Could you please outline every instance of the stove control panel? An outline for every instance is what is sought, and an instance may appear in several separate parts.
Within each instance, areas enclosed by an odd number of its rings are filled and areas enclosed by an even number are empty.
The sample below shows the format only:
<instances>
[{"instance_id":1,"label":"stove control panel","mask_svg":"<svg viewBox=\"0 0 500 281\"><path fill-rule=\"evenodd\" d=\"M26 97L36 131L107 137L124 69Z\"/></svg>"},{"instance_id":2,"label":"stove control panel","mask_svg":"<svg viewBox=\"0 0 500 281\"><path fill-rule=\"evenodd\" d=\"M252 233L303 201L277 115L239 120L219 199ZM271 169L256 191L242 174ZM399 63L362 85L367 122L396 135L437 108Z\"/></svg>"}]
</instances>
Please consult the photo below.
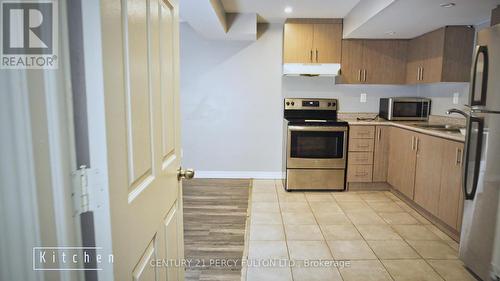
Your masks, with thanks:
<instances>
[{"instance_id":1,"label":"stove control panel","mask_svg":"<svg viewBox=\"0 0 500 281\"><path fill-rule=\"evenodd\" d=\"M286 98L284 101L284 106L285 110L337 110L338 104L337 99L312 99L290 98Z\"/></svg>"}]
</instances>

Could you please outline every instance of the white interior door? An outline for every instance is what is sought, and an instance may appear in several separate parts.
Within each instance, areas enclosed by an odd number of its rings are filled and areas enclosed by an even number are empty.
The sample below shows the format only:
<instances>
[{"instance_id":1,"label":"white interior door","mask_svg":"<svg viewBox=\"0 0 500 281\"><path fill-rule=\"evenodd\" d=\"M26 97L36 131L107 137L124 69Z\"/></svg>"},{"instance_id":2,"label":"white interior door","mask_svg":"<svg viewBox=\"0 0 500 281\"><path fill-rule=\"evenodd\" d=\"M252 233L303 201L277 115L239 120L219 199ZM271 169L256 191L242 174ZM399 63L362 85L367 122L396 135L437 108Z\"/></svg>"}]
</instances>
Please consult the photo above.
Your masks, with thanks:
<instances>
[{"instance_id":1,"label":"white interior door","mask_svg":"<svg viewBox=\"0 0 500 281\"><path fill-rule=\"evenodd\" d=\"M177 178L177 170L180 165L180 129L178 84L179 62L178 0L112 0L101 2L103 63L109 192L112 246L114 257L114 280L184 280L184 269L179 267L152 267L151 262L158 259L175 260L183 258L183 230L181 185Z\"/></svg>"}]
</instances>

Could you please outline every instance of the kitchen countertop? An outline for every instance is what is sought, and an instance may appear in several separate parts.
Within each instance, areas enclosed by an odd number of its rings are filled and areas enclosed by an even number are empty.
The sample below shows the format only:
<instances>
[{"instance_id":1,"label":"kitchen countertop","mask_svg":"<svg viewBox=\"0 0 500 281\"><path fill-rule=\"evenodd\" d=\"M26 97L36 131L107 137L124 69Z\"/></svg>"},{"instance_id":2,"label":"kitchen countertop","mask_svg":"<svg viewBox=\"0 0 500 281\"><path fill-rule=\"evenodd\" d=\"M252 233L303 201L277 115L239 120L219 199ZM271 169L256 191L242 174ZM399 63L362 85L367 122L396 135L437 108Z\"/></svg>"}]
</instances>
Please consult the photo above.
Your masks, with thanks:
<instances>
[{"instance_id":1,"label":"kitchen countertop","mask_svg":"<svg viewBox=\"0 0 500 281\"><path fill-rule=\"evenodd\" d=\"M416 126L416 124L449 124L447 123L432 121L429 122L425 121L421 122L415 121L389 121L379 118L372 121L370 120L358 120L354 117L345 117L341 120L347 121L351 125L361 125L392 126L410 130L421 133L460 142L465 142L465 136L460 133L442 131L434 129L424 128Z\"/></svg>"}]
</instances>

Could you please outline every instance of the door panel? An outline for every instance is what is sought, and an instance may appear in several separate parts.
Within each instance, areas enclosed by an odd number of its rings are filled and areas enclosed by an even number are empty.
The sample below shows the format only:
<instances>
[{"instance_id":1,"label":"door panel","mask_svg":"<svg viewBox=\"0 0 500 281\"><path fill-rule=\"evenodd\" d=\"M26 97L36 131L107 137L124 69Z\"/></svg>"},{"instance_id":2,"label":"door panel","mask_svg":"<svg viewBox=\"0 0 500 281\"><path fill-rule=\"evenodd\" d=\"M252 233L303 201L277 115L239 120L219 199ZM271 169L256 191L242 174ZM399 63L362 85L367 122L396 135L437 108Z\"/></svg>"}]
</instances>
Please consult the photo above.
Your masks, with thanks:
<instances>
[{"instance_id":1,"label":"door panel","mask_svg":"<svg viewBox=\"0 0 500 281\"><path fill-rule=\"evenodd\" d=\"M414 201L422 207L434 215L438 215L438 208L440 189L441 177L441 173L443 157L442 153L444 148L444 140L435 137L422 134L418 134L416 146L417 154L417 159L415 180Z\"/></svg>"},{"instance_id":2,"label":"door panel","mask_svg":"<svg viewBox=\"0 0 500 281\"><path fill-rule=\"evenodd\" d=\"M166 217L164 221L164 233L165 235L162 240L164 244L165 253L164 255L167 260L171 260L173 261L178 259L180 250L179 245L176 241L183 240L179 238L179 235L183 235L182 228L179 227L179 215L177 211L179 207L174 206ZM178 269L175 267L167 267L166 272L167 280L182 280L178 277L180 276Z\"/></svg>"},{"instance_id":3,"label":"door panel","mask_svg":"<svg viewBox=\"0 0 500 281\"><path fill-rule=\"evenodd\" d=\"M168 161L173 161L175 156L175 148L176 144L175 119L175 87L174 62L170 57L175 57L174 48L174 42L170 36L160 36L160 51L159 55L161 63L161 74L159 83L161 87L162 115L162 154L164 164L168 165ZM174 16L172 12L172 7L168 5L168 2L161 2L160 9L160 27L159 29L160 35L165 34L172 34L174 29Z\"/></svg>"},{"instance_id":4,"label":"door panel","mask_svg":"<svg viewBox=\"0 0 500 281\"><path fill-rule=\"evenodd\" d=\"M313 63L313 24L295 23L286 23L284 26L284 63Z\"/></svg>"},{"instance_id":5,"label":"door panel","mask_svg":"<svg viewBox=\"0 0 500 281\"><path fill-rule=\"evenodd\" d=\"M127 43L124 47L128 52L125 61L129 72L125 77L125 81L127 133L128 140L127 145L129 169L129 188L132 190L136 188L146 188L153 178L152 171L151 144L152 140L151 131L151 121L150 111L151 93L149 89L148 81L147 26L146 18L136 17L137 14L146 14L147 8L146 2L127 7L127 24L126 28L128 38Z\"/></svg>"},{"instance_id":6,"label":"door panel","mask_svg":"<svg viewBox=\"0 0 500 281\"><path fill-rule=\"evenodd\" d=\"M132 272L132 276L134 281L151 280L157 280L157 273L155 268L150 266L151 262L156 259L156 255L155 238L149 244L145 251L141 257L138 264L135 267Z\"/></svg>"},{"instance_id":7,"label":"door panel","mask_svg":"<svg viewBox=\"0 0 500 281\"><path fill-rule=\"evenodd\" d=\"M442 28L435 31L429 33L423 36L424 42L423 50L424 54L423 66L421 76L421 83L428 83L441 82L442 78L444 52L445 28Z\"/></svg>"},{"instance_id":8,"label":"door panel","mask_svg":"<svg viewBox=\"0 0 500 281\"><path fill-rule=\"evenodd\" d=\"M366 79L365 83L370 84L404 84L406 81L406 64L407 44L407 40L365 40L364 43L363 55L364 61L363 65L366 72Z\"/></svg>"},{"instance_id":9,"label":"door panel","mask_svg":"<svg viewBox=\"0 0 500 281\"><path fill-rule=\"evenodd\" d=\"M376 129L375 141L373 167L373 182L385 182L387 179L389 157L390 127L386 126L377 126Z\"/></svg>"},{"instance_id":10,"label":"door panel","mask_svg":"<svg viewBox=\"0 0 500 281\"><path fill-rule=\"evenodd\" d=\"M422 36L416 38L409 41L408 52L407 66L406 73L406 82L410 84L420 83L419 82L420 77L419 76L420 72L419 68L423 66L423 54L422 49L424 48L424 44Z\"/></svg>"},{"instance_id":11,"label":"door panel","mask_svg":"<svg viewBox=\"0 0 500 281\"><path fill-rule=\"evenodd\" d=\"M109 192L111 231L114 260L114 280L166 280L166 275L170 276L170 280L184 280L183 267L151 267L151 261L158 259L183 259L182 220L182 197L181 186L177 178L177 170L180 165L180 128L178 92L179 64L178 2L174 0L131 0L125 1L112 0L101 2L103 61Z\"/></svg>"},{"instance_id":12,"label":"door panel","mask_svg":"<svg viewBox=\"0 0 500 281\"><path fill-rule=\"evenodd\" d=\"M410 131L398 128L391 128L390 137L389 163L388 174L388 182L396 189L412 200L414 197L415 171L416 160L415 143L415 136L416 134Z\"/></svg>"},{"instance_id":13,"label":"door panel","mask_svg":"<svg viewBox=\"0 0 500 281\"><path fill-rule=\"evenodd\" d=\"M439 202L438 217L451 227L459 230L459 212L463 203L463 198L461 185L462 179L462 170L463 152L464 144L448 141L447 141L446 142L443 148L443 158L440 189Z\"/></svg>"},{"instance_id":14,"label":"door panel","mask_svg":"<svg viewBox=\"0 0 500 281\"><path fill-rule=\"evenodd\" d=\"M333 24L330 23L326 24L314 24L313 51L318 52L316 57L316 53L314 55L314 61L318 63L340 63L341 59L342 26L342 24Z\"/></svg>"},{"instance_id":15,"label":"door panel","mask_svg":"<svg viewBox=\"0 0 500 281\"><path fill-rule=\"evenodd\" d=\"M341 79L341 83L348 84L361 84L361 70L363 66L363 40L342 40L342 60Z\"/></svg>"}]
</instances>

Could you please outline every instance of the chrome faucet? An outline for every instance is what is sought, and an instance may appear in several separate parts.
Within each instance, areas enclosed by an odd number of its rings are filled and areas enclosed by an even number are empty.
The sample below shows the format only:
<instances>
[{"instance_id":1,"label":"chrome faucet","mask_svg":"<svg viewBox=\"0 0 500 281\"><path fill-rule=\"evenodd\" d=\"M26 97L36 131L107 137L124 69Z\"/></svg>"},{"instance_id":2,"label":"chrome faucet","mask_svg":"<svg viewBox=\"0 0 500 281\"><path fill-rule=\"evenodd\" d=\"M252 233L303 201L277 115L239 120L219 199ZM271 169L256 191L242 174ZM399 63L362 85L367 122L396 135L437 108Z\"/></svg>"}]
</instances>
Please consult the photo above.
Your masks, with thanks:
<instances>
[{"instance_id":1,"label":"chrome faucet","mask_svg":"<svg viewBox=\"0 0 500 281\"><path fill-rule=\"evenodd\" d=\"M465 112L461 110L455 108L451 108L453 109L450 109L447 111L446 112L447 115L449 115L453 113L461 114L462 115L467 118L468 116L469 115Z\"/></svg>"}]
</instances>

